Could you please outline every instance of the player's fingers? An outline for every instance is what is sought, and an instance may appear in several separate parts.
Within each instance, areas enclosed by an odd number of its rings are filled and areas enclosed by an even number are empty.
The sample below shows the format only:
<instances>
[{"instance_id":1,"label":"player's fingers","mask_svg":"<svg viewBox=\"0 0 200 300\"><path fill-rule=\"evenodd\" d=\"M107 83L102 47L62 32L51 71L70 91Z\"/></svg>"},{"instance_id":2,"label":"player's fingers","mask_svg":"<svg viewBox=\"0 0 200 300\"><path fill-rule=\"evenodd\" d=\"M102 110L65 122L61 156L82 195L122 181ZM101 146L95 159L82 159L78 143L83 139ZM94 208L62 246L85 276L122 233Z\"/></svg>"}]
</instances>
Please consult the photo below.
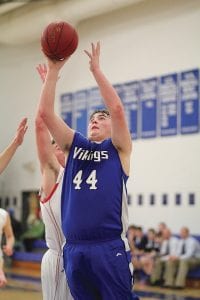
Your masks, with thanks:
<instances>
[{"instance_id":1,"label":"player's fingers","mask_svg":"<svg viewBox=\"0 0 200 300\"><path fill-rule=\"evenodd\" d=\"M92 54L94 57L96 50L95 52L95 47L94 43L91 43L92 49Z\"/></svg>"},{"instance_id":2,"label":"player's fingers","mask_svg":"<svg viewBox=\"0 0 200 300\"><path fill-rule=\"evenodd\" d=\"M96 48L96 52L99 57L100 53L100 41L98 41L97 44Z\"/></svg>"},{"instance_id":3,"label":"player's fingers","mask_svg":"<svg viewBox=\"0 0 200 300\"><path fill-rule=\"evenodd\" d=\"M18 126L17 131L21 131L19 130L24 126L25 120L26 119L22 119Z\"/></svg>"},{"instance_id":4,"label":"player's fingers","mask_svg":"<svg viewBox=\"0 0 200 300\"><path fill-rule=\"evenodd\" d=\"M24 134L25 134L28 128L28 127L27 125L24 129Z\"/></svg>"},{"instance_id":5,"label":"player's fingers","mask_svg":"<svg viewBox=\"0 0 200 300\"><path fill-rule=\"evenodd\" d=\"M24 117L20 123L18 127L19 131L20 129L25 127L27 122L27 117Z\"/></svg>"},{"instance_id":6,"label":"player's fingers","mask_svg":"<svg viewBox=\"0 0 200 300\"><path fill-rule=\"evenodd\" d=\"M91 53L86 50L83 51L88 55L88 56L91 60L92 56Z\"/></svg>"}]
</instances>

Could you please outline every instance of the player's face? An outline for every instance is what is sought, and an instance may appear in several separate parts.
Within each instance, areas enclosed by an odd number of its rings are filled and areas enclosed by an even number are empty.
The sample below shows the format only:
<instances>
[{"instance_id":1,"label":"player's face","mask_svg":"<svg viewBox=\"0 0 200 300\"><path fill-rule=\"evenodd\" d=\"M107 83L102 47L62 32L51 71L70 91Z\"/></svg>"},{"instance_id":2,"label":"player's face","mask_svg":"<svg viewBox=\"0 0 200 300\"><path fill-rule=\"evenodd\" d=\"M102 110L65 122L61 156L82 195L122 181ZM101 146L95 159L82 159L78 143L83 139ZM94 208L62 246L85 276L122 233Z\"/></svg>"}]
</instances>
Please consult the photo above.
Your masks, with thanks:
<instances>
[{"instance_id":1,"label":"player's face","mask_svg":"<svg viewBox=\"0 0 200 300\"><path fill-rule=\"evenodd\" d=\"M64 153L56 143L53 144L53 145L56 157L59 163L63 166L64 166L65 160L65 155Z\"/></svg>"},{"instance_id":2,"label":"player's face","mask_svg":"<svg viewBox=\"0 0 200 300\"><path fill-rule=\"evenodd\" d=\"M107 114L100 112L93 115L89 122L88 129L88 137L91 141L95 141L99 142L104 140L110 137L111 135L111 121L110 116L107 115Z\"/></svg>"}]
</instances>

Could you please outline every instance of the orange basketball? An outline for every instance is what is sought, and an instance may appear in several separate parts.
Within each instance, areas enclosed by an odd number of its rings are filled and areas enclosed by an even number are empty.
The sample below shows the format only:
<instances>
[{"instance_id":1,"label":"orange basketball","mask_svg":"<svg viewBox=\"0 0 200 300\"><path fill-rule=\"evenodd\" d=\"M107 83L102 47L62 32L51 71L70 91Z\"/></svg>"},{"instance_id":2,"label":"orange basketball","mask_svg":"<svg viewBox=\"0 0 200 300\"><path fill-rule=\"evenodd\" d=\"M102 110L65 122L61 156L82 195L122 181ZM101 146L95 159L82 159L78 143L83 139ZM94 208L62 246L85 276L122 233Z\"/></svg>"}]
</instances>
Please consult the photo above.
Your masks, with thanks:
<instances>
[{"instance_id":1,"label":"orange basketball","mask_svg":"<svg viewBox=\"0 0 200 300\"><path fill-rule=\"evenodd\" d=\"M48 57L52 59L58 60L62 60L66 58L72 54L76 49L78 45L78 36L77 32L73 26L66 22L61 21L63 22L53 22L48 25L44 30L41 37L41 44L43 53Z\"/></svg>"}]
</instances>

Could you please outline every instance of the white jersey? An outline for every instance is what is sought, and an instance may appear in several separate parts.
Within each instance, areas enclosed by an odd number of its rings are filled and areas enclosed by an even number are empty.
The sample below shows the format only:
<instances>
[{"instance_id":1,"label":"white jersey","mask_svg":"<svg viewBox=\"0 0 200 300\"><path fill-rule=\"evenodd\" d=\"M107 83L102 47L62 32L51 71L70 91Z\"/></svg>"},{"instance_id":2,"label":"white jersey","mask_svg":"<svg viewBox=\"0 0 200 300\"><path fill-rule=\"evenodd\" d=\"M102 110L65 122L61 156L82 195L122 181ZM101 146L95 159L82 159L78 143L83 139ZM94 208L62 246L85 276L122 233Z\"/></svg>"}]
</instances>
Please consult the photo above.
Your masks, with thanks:
<instances>
[{"instance_id":1,"label":"white jersey","mask_svg":"<svg viewBox=\"0 0 200 300\"><path fill-rule=\"evenodd\" d=\"M41 269L42 290L43 296L43 300L71 300L73 299L70 293L65 274L63 266L63 258L62 249L65 239L61 227L61 198L62 182L64 173L64 169L61 167L58 177L57 181L49 196L45 198L41 198L40 202L42 217L43 221L45 225L45 235L46 243L49 248L42 258Z\"/></svg>"},{"instance_id":2,"label":"white jersey","mask_svg":"<svg viewBox=\"0 0 200 300\"><path fill-rule=\"evenodd\" d=\"M0 209L0 246L2 241L3 230L4 226L5 226L8 213L7 211L1 208ZM0 259L1 259L3 255L2 250L0 247Z\"/></svg>"}]
</instances>

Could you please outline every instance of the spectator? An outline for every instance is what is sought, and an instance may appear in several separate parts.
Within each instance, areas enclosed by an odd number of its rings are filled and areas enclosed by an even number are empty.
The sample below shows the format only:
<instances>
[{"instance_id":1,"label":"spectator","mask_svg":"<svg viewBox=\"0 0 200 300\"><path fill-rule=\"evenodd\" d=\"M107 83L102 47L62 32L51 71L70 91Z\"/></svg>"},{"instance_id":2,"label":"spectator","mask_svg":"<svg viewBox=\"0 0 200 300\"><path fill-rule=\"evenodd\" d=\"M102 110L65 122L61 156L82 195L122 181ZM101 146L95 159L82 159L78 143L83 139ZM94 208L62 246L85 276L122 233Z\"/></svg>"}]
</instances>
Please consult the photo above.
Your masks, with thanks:
<instances>
[{"instance_id":1,"label":"spectator","mask_svg":"<svg viewBox=\"0 0 200 300\"><path fill-rule=\"evenodd\" d=\"M137 227L135 231L135 235L134 242L135 249L134 254L141 254L143 253L147 243L147 237L144 233L142 227Z\"/></svg>"},{"instance_id":2,"label":"spectator","mask_svg":"<svg viewBox=\"0 0 200 300\"><path fill-rule=\"evenodd\" d=\"M134 245L134 249L132 255L132 261L134 269L138 270L138 269L142 268L141 267L140 259L143 254L144 254L145 248L147 244L147 237L144 233L142 227L137 227L135 231Z\"/></svg>"},{"instance_id":3,"label":"spectator","mask_svg":"<svg viewBox=\"0 0 200 300\"><path fill-rule=\"evenodd\" d=\"M40 214L33 216L32 214L30 219L30 216L28 222L28 227L26 231L23 234L21 238L23 242L25 249L27 252L31 252L34 248L34 241L38 240L36 239L44 238L44 224L39 215Z\"/></svg>"},{"instance_id":4,"label":"spectator","mask_svg":"<svg viewBox=\"0 0 200 300\"><path fill-rule=\"evenodd\" d=\"M167 229L167 227L166 223L162 222L161 221L158 225L157 233L161 234L162 236L163 232Z\"/></svg>"},{"instance_id":5,"label":"spectator","mask_svg":"<svg viewBox=\"0 0 200 300\"><path fill-rule=\"evenodd\" d=\"M161 244L160 237L160 233L159 235L159 239L154 229L152 228L148 230L147 235L147 241L143 252L132 259L136 273L136 276L140 282L141 283L145 284L149 281L149 277L151 274L153 269L155 258L158 254L160 247L160 242Z\"/></svg>"},{"instance_id":6,"label":"spectator","mask_svg":"<svg viewBox=\"0 0 200 300\"><path fill-rule=\"evenodd\" d=\"M144 250L144 254L141 256L140 261L140 267L143 272L147 275L146 279L148 279L152 272L154 266L154 262L155 258L158 254L160 250L160 244L158 241L158 237L156 237L156 233L154 229L153 230L152 228L148 230L147 235L147 242Z\"/></svg>"},{"instance_id":7,"label":"spectator","mask_svg":"<svg viewBox=\"0 0 200 300\"><path fill-rule=\"evenodd\" d=\"M167 228L163 230L162 236L163 240L162 241L159 255L157 256L155 260L155 264L151 275L150 278L151 285L161 285L163 282L162 276L164 269L165 271L167 261L173 256L176 255L177 248L178 242L178 238L172 236L170 229L167 229Z\"/></svg>"},{"instance_id":8,"label":"spectator","mask_svg":"<svg viewBox=\"0 0 200 300\"><path fill-rule=\"evenodd\" d=\"M186 227L182 227L180 231L180 239L178 242L177 250L177 254L170 257L166 263L165 279L164 286L167 287L172 287L177 289L181 289L185 288L186 278L188 271L198 266L200 266L200 244L195 238L191 236L188 228Z\"/></svg>"},{"instance_id":9,"label":"spectator","mask_svg":"<svg viewBox=\"0 0 200 300\"><path fill-rule=\"evenodd\" d=\"M135 248L134 243L135 237L136 239L136 234L137 226L133 225L130 225L128 228L127 236L128 240L131 253L133 254Z\"/></svg>"}]
</instances>

